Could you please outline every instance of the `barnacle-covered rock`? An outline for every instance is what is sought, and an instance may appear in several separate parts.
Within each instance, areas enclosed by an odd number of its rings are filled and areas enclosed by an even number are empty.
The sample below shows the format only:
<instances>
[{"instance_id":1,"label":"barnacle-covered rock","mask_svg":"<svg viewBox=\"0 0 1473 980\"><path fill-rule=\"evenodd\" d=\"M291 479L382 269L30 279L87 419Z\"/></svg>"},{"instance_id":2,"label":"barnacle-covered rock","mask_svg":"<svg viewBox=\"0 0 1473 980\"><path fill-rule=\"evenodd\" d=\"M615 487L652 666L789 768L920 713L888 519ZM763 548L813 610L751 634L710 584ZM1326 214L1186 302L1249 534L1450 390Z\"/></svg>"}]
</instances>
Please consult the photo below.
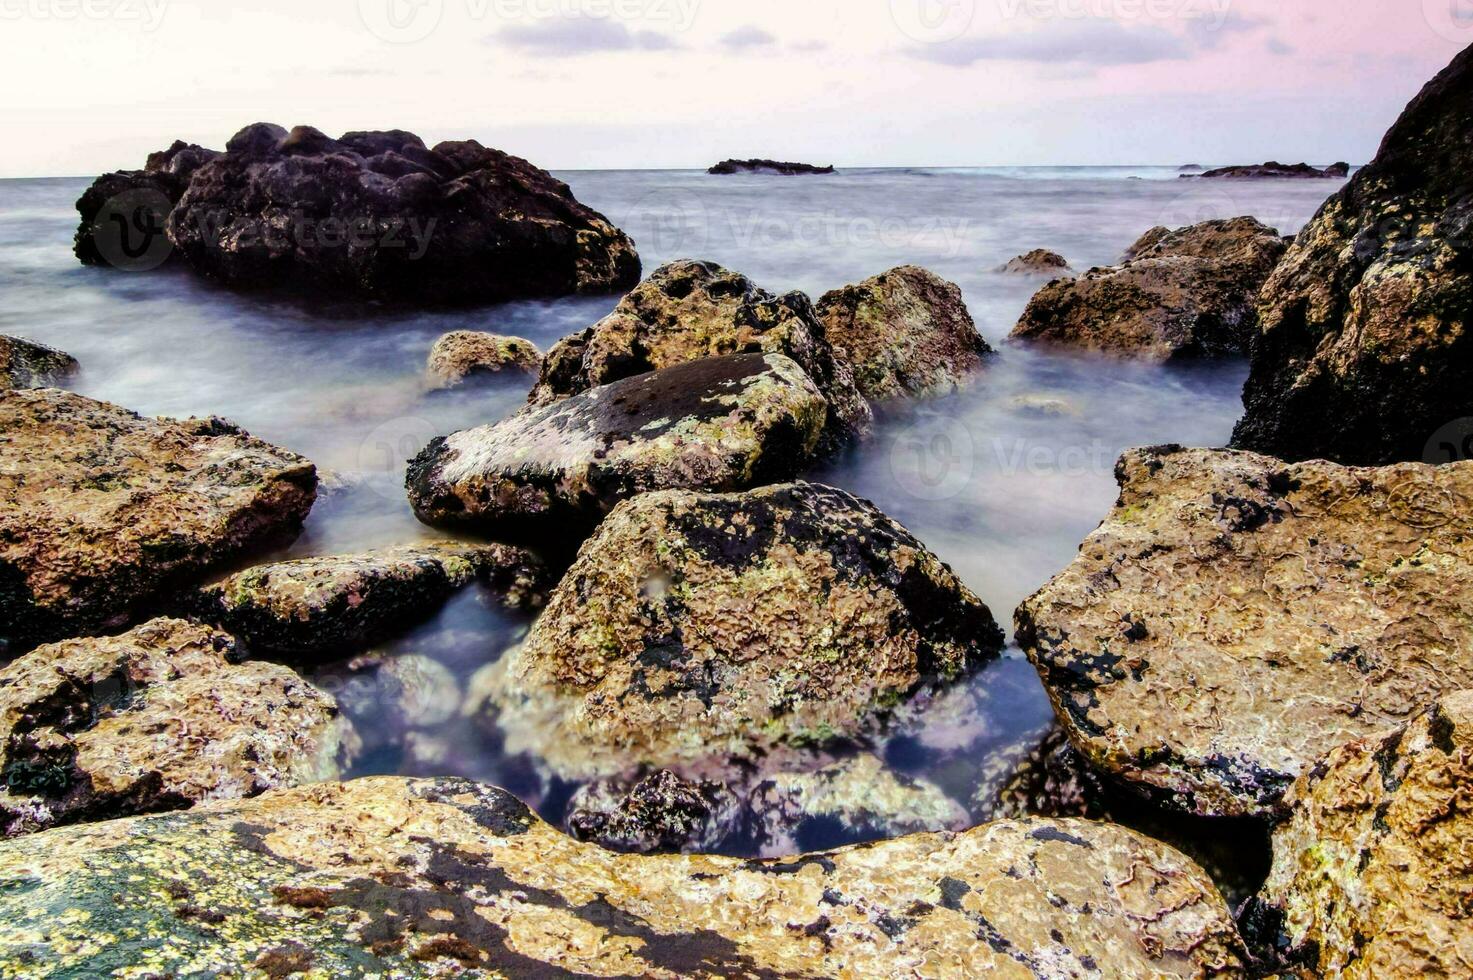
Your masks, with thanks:
<instances>
[{"instance_id":1,"label":"barnacle-covered rock","mask_svg":"<svg viewBox=\"0 0 1473 980\"><path fill-rule=\"evenodd\" d=\"M971 976L1244 977L1243 953L1228 910L1206 875L1171 848L1121 828L1079 821L1023 820L986 825L964 833L910 836L864 847L767 862L718 857L618 854L563 836L502 790L463 781L378 778L277 792L246 802L60 830L0 843L0 973L15 975L209 974L434 977L470 970L474 976L612 976L657 978Z\"/></svg>"},{"instance_id":2,"label":"barnacle-covered rock","mask_svg":"<svg viewBox=\"0 0 1473 980\"><path fill-rule=\"evenodd\" d=\"M1056 252L1040 248L1015 257L996 269L997 272L1015 275L1039 275L1060 276L1070 272L1068 261Z\"/></svg>"},{"instance_id":3,"label":"barnacle-covered rock","mask_svg":"<svg viewBox=\"0 0 1473 980\"><path fill-rule=\"evenodd\" d=\"M713 780L690 781L668 770L659 770L635 782L617 779L600 780L584 784L570 800L566 823L570 832L579 840L592 841L608 849L636 853L705 853L715 851L741 833L743 813L740 797L724 784Z\"/></svg>"},{"instance_id":4,"label":"barnacle-covered rock","mask_svg":"<svg viewBox=\"0 0 1473 980\"><path fill-rule=\"evenodd\" d=\"M977 331L959 287L918 266L900 266L860 283L829 292L815 306L828 340L840 358L849 364L861 394L873 401L892 400L907 396L945 393L964 386L994 351Z\"/></svg>"},{"instance_id":5,"label":"barnacle-covered rock","mask_svg":"<svg viewBox=\"0 0 1473 980\"><path fill-rule=\"evenodd\" d=\"M986 606L925 546L871 504L831 487L801 483L726 495L673 491L640 495L617 508L585 544L524 644L498 665L486 714L503 728L510 747L534 749L564 775L597 776L639 764L680 769L705 758L732 762L789 747L810 747L867 731L892 708L920 689L953 680L998 655L1003 637Z\"/></svg>"},{"instance_id":6,"label":"barnacle-covered rock","mask_svg":"<svg viewBox=\"0 0 1473 980\"><path fill-rule=\"evenodd\" d=\"M426 371L429 384L433 389L449 389L477 381L521 375L537 376L543 356L535 345L525 339L475 331L460 330L445 334L435 342L428 357Z\"/></svg>"},{"instance_id":7,"label":"barnacle-covered rock","mask_svg":"<svg viewBox=\"0 0 1473 980\"><path fill-rule=\"evenodd\" d=\"M1473 538L1467 531L1473 508L1473 463L1356 469L1321 461L1293 464L1249 453L1160 447L1126 453L1116 468L1122 494L1111 516L1085 541L1075 562L1017 610L1018 638L1039 671L1072 741L1097 765L1186 810L1205 815L1275 815L1287 787L1337 743L1398 726L1442 693L1473 686Z\"/></svg>"},{"instance_id":8,"label":"barnacle-covered rock","mask_svg":"<svg viewBox=\"0 0 1473 980\"><path fill-rule=\"evenodd\" d=\"M54 386L61 384L79 369L79 363L69 354L25 339L0 335L0 389L23 389Z\"/></svg>"},{"instance_id":9,"label":"barnacle-covered rock","mask_svg":"<svg viewBox=\"0 0 1473 980\"><path fill-rule=\"evenodd\" d=\"M282 666L260 662L238 663L233 638L206 627L160 618L117 637L74 639L38 648L0 670L0 834L17 835L64 824L182 808L202 801L248 797L272 789L337 778L356 745L352 727L339 716L333 699Z\"/></svg>"},{"instance_id":10,"label":"barnacle-covered rock","mask_svg":"<svg viewBox=\"0 0 1473 980\"><path fill-rule=\"evenodd\" d=\"M181 421L144 418L116 406L54 389L0 392L0 653L8 643L13 653L41 642L117 628L174 583L199 575L249 550L296 535L314 500L317 474L310 461L256 439L230 423L216 418Z\"/></svg>"}]
</instances>

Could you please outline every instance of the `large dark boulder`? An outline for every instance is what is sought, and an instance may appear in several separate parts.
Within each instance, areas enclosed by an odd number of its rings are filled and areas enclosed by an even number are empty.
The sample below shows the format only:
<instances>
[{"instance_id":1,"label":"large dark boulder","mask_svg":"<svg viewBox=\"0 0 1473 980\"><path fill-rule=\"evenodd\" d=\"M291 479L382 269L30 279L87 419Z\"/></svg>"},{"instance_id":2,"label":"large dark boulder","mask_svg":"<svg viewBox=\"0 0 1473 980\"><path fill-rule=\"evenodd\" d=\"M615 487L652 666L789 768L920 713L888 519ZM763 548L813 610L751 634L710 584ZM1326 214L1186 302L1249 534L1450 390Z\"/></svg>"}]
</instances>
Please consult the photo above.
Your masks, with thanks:
<instances>
[{"instance_id":1,"label":"large dark boulder","mask_svg":"<svg viewBox=\"0 0 1473 980\"><path fill-rule=\"evenodd\" d=\"M195 170L219 156L219 152L177 140L169 149L149 154L144 170L111 172L96 179L75 204L81 219L74 241L74 252L82 263L92 265L112 265L133 269L144 269L163 262L169 257L165 226L169 214L184 193ZM152 247L156 237L162 251L156 254ZM150 264L151 257L159 260Z\"/></svg>"},{"instance_id":2,"label":"large dark boulder","mask_svg":"<svg viewBox=\"0 0 1473 980\"><path fill-rule=\"evenodd\" d=\"M1349 164L1340 162L1323 169L1304 163L1294 164L1283 164L1276 161L1270 161L1259 165L1239 165L1215 169L1198 174L1182 174L1187 178L1228 179L1263 179L1267 178L1312 179L1342 179L1348 176Z\"/></svg>"},{"instance_id":3,"label":"large dark boulder","mask_svg":"<svg viewBox=\"0 0 1473 980\"><path fill-rule=\"evenodd\" d=\"M821 166L803 163L778 161L767 159L750 159L746 160L728 159L709 168L708 173L714 175L760 174L789 176L800 175L830 175L836 173L833 165Z\"/></svg>"},{"instance_id":4,"label":"large dark boulder","mask_svg":"<svg viewBox=\"0 0 1473 980\"><path fill-rule=\"evenodd\" d=\"M73 376L80 368L75 358L65 352L21 338L0 335L0 390L21 389L56 386Z\"/></svg>"},{"instance_id":5,"label":"large dark boulder","mask_svg":"<svg viewBox=\"0 0 1473 980\"><path fill-rule=\"evenodd\" d=\"M1353 464L1469 458L1473 423L1459 428L1457 422L1473 415L1473 51L1470 47L1422 90L1387 134L1375 159L1328 201L1301 234L1263 290L1251 374L1243 394L1247 412L1235 431L1234 445L1294 460L1322 457ZM1445 453L1434 436L1449 423L1458 428Z\"/></svg>"}]
</instances>

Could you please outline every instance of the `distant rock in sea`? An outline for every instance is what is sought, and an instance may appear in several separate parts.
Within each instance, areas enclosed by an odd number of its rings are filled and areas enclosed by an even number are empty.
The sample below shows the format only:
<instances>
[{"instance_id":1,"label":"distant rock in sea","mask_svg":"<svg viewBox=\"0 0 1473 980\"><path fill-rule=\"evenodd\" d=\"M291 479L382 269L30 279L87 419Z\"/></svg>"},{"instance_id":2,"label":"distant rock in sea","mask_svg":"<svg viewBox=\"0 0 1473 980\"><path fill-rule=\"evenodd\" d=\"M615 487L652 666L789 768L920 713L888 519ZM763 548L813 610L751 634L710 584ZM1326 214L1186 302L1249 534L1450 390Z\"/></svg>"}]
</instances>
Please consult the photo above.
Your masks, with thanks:
<instances>
[{"instance_id":1,"label":"distant rock in sea","mask_svg":"<svg viewBox=\"0 0 1473 980\"><path fill-rule=\"evenodd\" d=\"M772 174L789 176L815 174L832 174L836 172L833 166L820 167L804 163L784 162L762 159L739 160L731 159L722 162L710 168L707 173L715 175L754 174Z\"/></svg>"},{"instance_id":2,"label":"distant rock in sea","mask_svg":"<svg viewBox=\"0 0 1473 980\"><path fill-rule=\"evenodd\" d=\"M1062 255L1046 249L1039 248L1013 258L995 270L999 273L1022 275L1063 275L1071 273L1068 262Z\"/></svg>"},{"instance_id":3,"label":"distant rock in sea","mask_svg":"<svg viewBox=\"0 0 1473 980\"><path fill-rule=\"evenodd\" d=\"M1215 178L1238 179L1279 178L1342 179L1349 176L1350 164L1342 162L1336 163L1322 170L1305 163L1287 165L1270 161L1260 165L1239 165L1211 170L1198 174L1183 173L1182 178ZM1196 167L1182 169L1201 169Z\"/></svg>"},{"instance_id":4,"label":"distant rock in sea","mask_svg":"<svg viewBox=\"0 0 1473 980\"><path fill-rule=\"evenodd\" d=\"M1201 164L1187 164L1179 168L1179 172L1185 173L1195 171L1201 171L1205 169Z\"/></svg>"}]
</instances>

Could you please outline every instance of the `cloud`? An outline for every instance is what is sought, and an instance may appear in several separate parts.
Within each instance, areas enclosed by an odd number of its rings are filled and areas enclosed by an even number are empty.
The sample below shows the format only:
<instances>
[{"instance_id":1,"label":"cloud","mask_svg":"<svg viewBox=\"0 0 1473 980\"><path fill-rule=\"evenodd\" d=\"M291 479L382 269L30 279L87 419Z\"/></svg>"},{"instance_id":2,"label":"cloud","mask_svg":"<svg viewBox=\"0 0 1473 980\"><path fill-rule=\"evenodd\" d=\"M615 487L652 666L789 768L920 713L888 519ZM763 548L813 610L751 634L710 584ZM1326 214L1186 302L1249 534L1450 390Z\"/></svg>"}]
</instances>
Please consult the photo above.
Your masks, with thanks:
<instances>
[{"instance_id":1,"label":"cloud","mask_svg":"<svg viewBox=\"0 0 1473 980\"><path fill-rule=\"evenodd\" d=\"M1294 54L1296 50L1293 46L1278 38L1270 37L1265 43L1266 49L1272 54L1279 56L1288 56Z\"/></svg>"},{"instance_id":2,"label":"cloud","mask_svg":"<svg viewBox=\"0 0 1473 980\"><path fill-rule=\"evenodd\" d=\"M913 49L909 52L918 59L955 67L966 67L982 61L1013 61L1094 66L1139 64L1189 58L1193 48L1181 37L1157 27L1130 28L1113 21L1098 19L1065 21L1046 29L981 37L969 37Z\"/></svg>"},{"instance_id":3,"label":"cloud","mask_svg":"<svg viewBox=\"0 0 1473 980\"><path fill-rule=\"evenodd\" d=\"M771 46L777 43L777 38L769 32L763 29L752 25L748 25L722 35L719 39L719 44L729 50L738 51Z\"/></svg>"},{"instance_id":4,"label":"cloud","mask_svg":"<svg viewBox=\"0 0 1473 980\"><path fill-rule=\"evenodd\" d=\"M490 42L554 57L572 57L585 54L639 50L652 51L677 49L680 45L673 39L656 31L632 30L620 21L598 18L579 18L575 19L549 19L530 24L509 26L486 39Z\"/></svg>"},{"instance_id":5,"label":"cloud","mask_svg":"<svg viewBox=\"0 0 1473 980\"><path fill-rule=\"evenodd\" d=\"M791 43L789 46L792 50L805 53L822 51L826 50L830 47L826 42L819 40L806 40Z\"/></svg>"},{"instance_id":6,"label":"cloud","mask_svg":"<svg viewBox=\"0 0 1473 980\"><path fill-rule=\"evenodd\" d=\"M1270 22L1265 18L1245 16L1236 12L1231 11L1221 16L1204 15L1188 20L1187 33L1200 48L1207 50L1217 49L1230 35L1251 33L1268 26Z\"/></svg>"}]
</instances>

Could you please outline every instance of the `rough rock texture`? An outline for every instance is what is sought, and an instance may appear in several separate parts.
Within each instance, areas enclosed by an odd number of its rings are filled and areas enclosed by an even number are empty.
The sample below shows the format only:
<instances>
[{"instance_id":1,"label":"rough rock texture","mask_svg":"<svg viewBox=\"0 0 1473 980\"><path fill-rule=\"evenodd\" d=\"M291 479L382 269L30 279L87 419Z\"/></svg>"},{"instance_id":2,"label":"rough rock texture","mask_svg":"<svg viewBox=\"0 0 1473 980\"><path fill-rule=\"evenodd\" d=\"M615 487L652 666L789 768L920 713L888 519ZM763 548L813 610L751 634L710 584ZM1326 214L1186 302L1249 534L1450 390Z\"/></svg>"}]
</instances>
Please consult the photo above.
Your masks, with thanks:
<instances>
[{"instance_id":1,"label":"rough rock texture","mask_svg":"<svg viewBox=\"0 0 1473 980\"><path fill-rule=\"evenodd\" d=\"M1074 743L1102 768L1163 795L1172 805L1206 815L1282 814L1281 796L1295 778L1340 742L1396 726L1443 692L1473 686L1473 539L1466 530L1473 507L1473 462L1442 467L1413 464L1358 470L1318 461L1294 465L1248 453L1161 447L1125 453L1116 470L1123 491L1114 511L1083 545L1078 560L1017 610L1018 639L1034 662Z\"/></svg>"},{"instance_id":2,"label":"rough rock texture","mask_svg":"<svg viewBox=\"0 0 1473 980\"><path fill-rule=\"evenodd\" d=\"M387 549L358 555L306 558L250 568L200 590L188 601L188 612L227 630L247 643L251 650L283 656L313 656L348 653L432 614L452 593L480 577L505 596L510 607L540 608L552 583L549 573L531 553L510 546L443 543Z\"/></svg>"},{"instance_id":3,"label":"rough rock texture","mask_svg":"<svg viewBox=\"0 0 1473 980\"><path fill-rule=\"evenodd\" d=\"M1024 275L1042 275L1059 276L1071 271L1067 260L1057 253L1039 248L1013 258L995 271L1002 273Z\"/></svg>"},{"instance_id":4,"label":"rough rock texture","mask_svg":"<svg viewBox=\"0 0 1473 980\"><path fill-rule=\"evenodd\" d=\"M668 770L659 770L631 785L621 780L606 780L587 783L572 796L566 821L569 831L578 840L595 842L604 848L629 853L712 852L741 832L741 801L723 784L712 780L688 781Z\"/></svg>"},{"instance_id":5,"label":"rough rock texture","mask_svg":"<svg viewBox=\"0 0 1473 980\"><path fill-rule=\"evenodd\" d=\"M1348 163L1340 162L1323 169L1303 163L1286 165L1275 161L1270 161L1260 165L1240 165L1209 170L1199 174L1183 174L1182 177L1201 178L1250 179L1263 178L1308 178L1315 179L1348 177L1350 168Z\"/></svg>"},{"instance_id":6,"label":"rough rock texture","mask_svg":"<svg viewBox=\"0 0 1473 980\"><path fill-rule=\"evenodd\" d=\"M1473 975L1473 912L1468 899L1473 876L1473 691L1449 695L1396 732L1339 746L1297 782L1288 797L1293 816L1274 833L1274 867L1252 921L1269 929L1291 962L1298 961L1307 976L1358 978L1415 977L1464 977Z\"/></svg>"},{"instance_id":7,"label":"rough rock texture","mask_svg":"<svg viewBox=\"0 0 1473 980\"><path fill-rule=\"evenodd\" d=\"M119 627L162 589L258 546L297 533L315 498L316 474L311 462L253 438L230 423L214 418L183 421L146 419L118 407L54 389L0 392L0 648L17 652L37 643Z\"/></svg>"},{"instance_id":8,"label":"rough rock texture","mask_svg":"<svg viewBox=\"0 0 1473 980\"><path fill-rule=\"evenodd\" d=\"M1120 266L1093 269L1076 279L1064 278L1049 283L1034 296L1012 334L1013 338L1162 361L1227 355L1244 351L1255 322L1254 306L1258 291L1288 246L1276 231L1249 217L1207 222L1179 230L1151 229L1127 252Z\"/></svg>"},{"instance_id":9,"label":"rough rock texture","mask_svg":"<svg viewBox=\"0 0 1473 980\"><path fill-rule=\"evenodd\" d=\"M797 292L775 297L743 276L709 262L679 261L660 267L621 301L611 314L588 329L563 339L547 353L540 379L529 400L540 406L617 380L703 358L739 353L782 353L798 363L828 400L830 409L823 448L834 450L868 432L872 420L870 407L858 391L848 365L836 357L807 296Z\"/></svg>"},{"instance_id":10,"label":"rough rock texture","mask_svg":"<svg viewBox=\"0 0 1473 980\"><path fill-rule=\"evenodd\" d=\"M124 965L157 975L285 975L288 965L323 976L441 977L470 968L479 976L731 977L1066 976L1244 976L1242 952L1228 911L1205 874L1172 849L1124 829L1078 821L1022 821L993 824L958 835L922 835L785 861L615 854L558 834L503 791L463 781L382 778L278 792L247 802L57 831L0 845L0 974L108 974Z\"/></svg>"},{"instance_id":11,"label":"rough rock texture","mask_svg":"<svg viewBox=\"0 0 1473 980\"><path fill-rule=\"evenodd\" d=\"M704 758L730 763L786 747L810 747L867 731L885 712L922 687L956 678L998 654L1003 638L987 607L911 534L868 503L834 488L799 483L722 496L679 491L645 494L621 505L586 543L523 646L505 658L491 713L513 748L529 735L550 766L567 774L598 776L639 764L680 769Z\"/></svg>"},{"instance_id":12,"label":"rough rock texture","mask_svg":"<svg viewBox=\"0 0 1473 980\"><path fill-rule=\"evenodd\" d=\"M271 789L336 778L353 748L353 729L339 717L333 700L286 668L269 663L236 663L233 638L208 628L160 618L115 638L75 639L40 647L0 670L0 737L4 743L0 772L0 833L9 836L69 823L183 808L201 801L252 796Z\"/></svg>"},{"instance_id":13,"label":"rough rock texture","mask_svg":"<svg viewBox=\"0 0 1473 980\"><path fill-rule=\"evenodd\" d=\"M119 171L103 175L94 182L75 204L81 220L74 242L74 252L82 263L92 265L106 264L107 260L98 247L98 219L107 204L122 199L122 195L131 194L140 203L151 200L156 201L161 212L150 216L161 223L168 217L164 207L171 208L178 203L195 171L201 166L218 156L219 152L176 140L170 149L150 154L143 171Z\"/></svg>"},{"instance_id":14,"label":"rough rock texture","mask_svg":"<svg viewBox=\"0 0 1473 980\"><path fill-rule=\"evenodd\" d=\"M531 342L520 338L473 331L454 331L441 336L432 347L427 363L427 377L431 387L438 389L453 388L469 382L523 375L535 376L540 372L542 354Z\"/></svg>"},{"instance_id":15,"label":"rough rock texture","mask_svg":"<svg viewBox=\"0 0 1473 980\"><path fill-rule=\"evenodd\" d=\"M1388 133L1374 161L1326 203L1300 235L1262 291L1252 370L1243 395L1247 410L1234 435L1234 445L1291 459L1326 458L1357 465L1409 460L1444 461L1473 457L1466 429L1450 440L1450 452L1433 437L1445 424L1473 416L1473 140L1473 49L1468 49L1422 91Z\"/></svg>"},{"instance_id":16,"label":"rough rock texture","mask_svg":"<svg viewBox=\"0 0 1473 980\"><path fill-rule=\"evenodd\" d=\"M25 339L0 335L0 390L57 386L77 372L79 365L75 358L61 351Z\"/></svg>"},{"instance_id":17,"label":"rough rock texture","mask_svg":"<svg viewBox=\"0 0 1473 980\"><path fill-rule=\"evenodd\" d=\"M409 497L419 518L431 524L472 527L521 538L572 535L579 538L620 501L643 492L668 488L734 490L792 478L811 461L825 424L828 406L806 372L782 354L741 354L690 362L603 386L542 408L530 408L501 422L436 439L408 466Z\"/></svg>"},{"instance_id":18,"label":"rough rock texture","mask_svg":"<svg viewBox=\"0 0 1473 980\"><path fill-rule=\"evenodd\" d=\"M849 364L861 394L875 402L908 396L950 392L964 385L993 351L977 331L959 287L918 266L901 266L859 283L830 292L820 299L815 309L836 355Z\"/></svg>"},{"instance_id":19,"label":"rough rock texture","mask_svg":"<svg viewBox=\"0 0 1473 980\"><path fill-rule=\"evenodd\" d=\"M818 166L804 163L784 162L765 159L755 159L743 160L729 159L709 168L708 173L715 175L731 175L747 173L786 175L821 175L832 174L836 172L832 165Z\"/></svg>"}]
</instances>

